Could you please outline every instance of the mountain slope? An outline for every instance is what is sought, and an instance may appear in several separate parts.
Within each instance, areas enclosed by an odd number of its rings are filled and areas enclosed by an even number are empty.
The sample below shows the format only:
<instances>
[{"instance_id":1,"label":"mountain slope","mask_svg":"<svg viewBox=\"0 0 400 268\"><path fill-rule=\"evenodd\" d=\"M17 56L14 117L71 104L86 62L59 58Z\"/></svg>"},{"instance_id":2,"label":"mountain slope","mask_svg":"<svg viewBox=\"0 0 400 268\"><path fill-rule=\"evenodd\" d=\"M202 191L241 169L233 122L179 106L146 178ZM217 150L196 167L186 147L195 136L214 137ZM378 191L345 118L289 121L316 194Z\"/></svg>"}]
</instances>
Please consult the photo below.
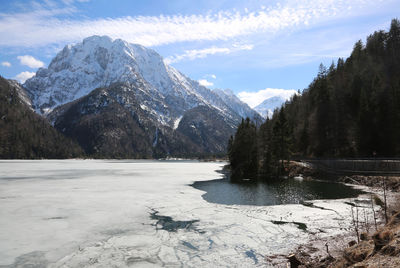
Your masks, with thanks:
<instances>
[{"instance_id":1,"label":"mountain slope","mask_svg":"<svg viewBox=\"0 0 400 268\"><path fill-rule=\"evenodd\" d=\"M226 122L223 117L214 109L206 106L198 106L186 112L180 122L177 131L183 134L190 139L193 143L198 145L203 148L205 152L224 153L227 145L226 138L235 133L235 126Z\"/></svg>"},{"instance_id":2,"label":"mountain slope","mask_svg":"<svg viewBox=\"0 0 400 268\"><path fill-rule=\"evenodd\" d=\"M135 92L141 89L139 85L117 83L105 88L101 88L94 90L88 95L72 102L55 108L49 117L54 123L55 128L67 136L75 138L88 155L96 157L119 158L155 158L169 156L179 156L183 157L198 156L225 152L225 139L234 133L235 127L233 122L226 122L216 109L205 106L199 106L184 113L176 129L158 123L151 118L151 113L137 101Z\"/></svg>"},{"instance_id":3,"label":"mountain slope","mask_svg":"<svg viewBox=\"0 0 400 268\"><path fill-rule=\"evenodd\" d=\"M8 81L0 76L0 158L12 159L19 158L68 158L80 156L84 153L79 146L59 133L43 118L32 111L29 105L30 102L25 93L23 87L15 81Z\"/></svg>"},{"instance_id":4,"label":"mountain slope","mask_svg":"<svg viewBox=\"0 0 400 268\"><path fill-rule=\"evenodd\" d=\"M242 118L244 118L248 117L254 122L258 125L262 123L264 121L257 110L252 109L246 104L241 101L231 90L227 89L223 90L219 89L214 89L213 92L217 94L226 104Z\"/></svg>"},{"instance_id":5,"label":"mountain slope","mask_svg":"<svg viewBox=\"0 0 400 268\"><path fill-rule=\"evenodd\" d=\"M145 132L143 131L135 117L131 116L130 112L121 105L112 97L110 97L110 92L103 89L98 89L93 91L88 95L63 107L64 113L54 121L54 126L66 135L71 137L75 137L87 154L95 156L99 156L111 158L122 158L126 157L147 158L151 157L150 143L146 138Z\"/></svg>"}]
</instances>

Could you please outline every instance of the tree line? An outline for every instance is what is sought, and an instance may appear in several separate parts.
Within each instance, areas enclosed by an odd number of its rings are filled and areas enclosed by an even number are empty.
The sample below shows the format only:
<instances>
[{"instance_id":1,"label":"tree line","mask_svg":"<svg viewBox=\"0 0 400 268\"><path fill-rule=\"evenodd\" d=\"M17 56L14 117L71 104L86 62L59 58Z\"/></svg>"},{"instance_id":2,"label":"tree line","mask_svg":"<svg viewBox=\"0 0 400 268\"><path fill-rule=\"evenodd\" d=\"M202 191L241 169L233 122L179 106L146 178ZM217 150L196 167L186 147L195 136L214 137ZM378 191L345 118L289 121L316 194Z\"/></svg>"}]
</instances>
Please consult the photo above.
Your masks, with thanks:
<instances>
[{"instance_id":1,"label":"tree line","mask_svg":"<svg viewBox=\"0 0 400 268\"><path fill-rule=\"evenodd\" d=\"M301 158L396 157L400 155L400 79L400 23L398 19L392 19L389 31L377 31L367 37L365 45L361 40L355 43L352 53L346 60L340 58L328 68L321 64L318 74L308 87L294 96L288 101L258 128L248 119L242 120L234 137L229 140L228 149L228 154L231 166L231 181L251 180L271 180L279 177L285 173L283 162L294 156Z\"/></svg>"}]
</instances>

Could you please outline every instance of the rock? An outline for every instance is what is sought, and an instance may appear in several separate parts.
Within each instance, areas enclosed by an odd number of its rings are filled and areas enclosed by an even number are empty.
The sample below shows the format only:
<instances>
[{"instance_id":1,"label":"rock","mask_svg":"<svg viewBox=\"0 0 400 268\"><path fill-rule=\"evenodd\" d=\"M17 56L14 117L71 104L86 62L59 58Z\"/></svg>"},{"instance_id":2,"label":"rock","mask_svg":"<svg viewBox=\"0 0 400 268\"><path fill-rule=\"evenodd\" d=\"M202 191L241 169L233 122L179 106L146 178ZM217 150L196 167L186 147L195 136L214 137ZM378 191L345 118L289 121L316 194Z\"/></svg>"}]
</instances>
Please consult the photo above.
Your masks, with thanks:
<instances>
[{"instance_id":1,"label":"rock","mask_svg":"<svg viewBox=\"0 0 400 268\"><path fill-rule=\"evenodd\" d=\"M349 242L348 245L350 247L351 247L357 244L357 242L353 240Z\"/></svg>"},{"instance_id":2,"label":"rock","mask_svg":"<svg viewBox=\"0 0 400 268\"><path fill-rule=\"evenodd\" d=\"M368 234L364 232L360 234L360 240L363 241L367 241L369 238Z\"/></svg>"},{"instance_id":3,"label":"rock","mask_svg":"<svg viewBox=\"0 0 400 268\"><path fill-rule=\"evenodd\" d=\"M335 261L335 258L330 255L320 260L320 266L318 267L328 267L329 265L330 264Z\"/></svg>"},{"instance_id":4,"label":"rock","mask_svg":"<svg viewBox=\"0 0 400 268\"><path fill-rule=\"evenodd\" d=\"M290 265L291 268L296 268L303 264L304 263L300 262L295 254L292 254L288 256L288 258Z\"/></svg>"}]
</instances>

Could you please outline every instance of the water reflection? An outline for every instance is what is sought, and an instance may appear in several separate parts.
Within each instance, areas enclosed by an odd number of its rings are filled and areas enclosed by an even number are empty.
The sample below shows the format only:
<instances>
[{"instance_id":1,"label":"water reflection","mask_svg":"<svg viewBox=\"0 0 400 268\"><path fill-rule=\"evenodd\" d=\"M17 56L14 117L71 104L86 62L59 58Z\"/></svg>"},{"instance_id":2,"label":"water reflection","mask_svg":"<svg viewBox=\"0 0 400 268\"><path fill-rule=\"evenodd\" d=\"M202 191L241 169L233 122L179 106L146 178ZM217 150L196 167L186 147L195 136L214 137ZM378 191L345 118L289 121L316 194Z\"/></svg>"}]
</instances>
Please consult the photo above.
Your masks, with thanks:
<instances>
[{"instance_id":1,"label":"water reflection","mask_svg":"<svg viewBox=\"0 0 400 268\"><path fill-rule=\"evenodd\" d=\"M244 184L231 184L228 179L218 179L220 180L202 181L196 182L191 186L207 192L201 196L208 202L230 205L250 205L263 206L285 204L297 204L307 200L326 199L335 199L356 197L363 192L343 184L323 181L305 180L301 181L293 179L286 179L279 182L272 183Z\"/></svg>"}]
</instances>

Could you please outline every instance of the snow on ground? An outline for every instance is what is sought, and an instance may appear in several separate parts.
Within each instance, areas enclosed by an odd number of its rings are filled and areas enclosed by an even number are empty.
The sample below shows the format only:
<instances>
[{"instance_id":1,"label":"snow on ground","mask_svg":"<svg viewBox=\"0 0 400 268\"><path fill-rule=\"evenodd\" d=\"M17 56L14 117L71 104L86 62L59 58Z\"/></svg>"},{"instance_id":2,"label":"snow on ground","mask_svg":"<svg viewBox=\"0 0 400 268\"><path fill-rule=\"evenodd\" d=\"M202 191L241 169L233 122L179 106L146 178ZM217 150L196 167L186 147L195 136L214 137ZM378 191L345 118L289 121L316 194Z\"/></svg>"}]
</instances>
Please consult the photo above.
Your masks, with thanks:
<instances>
[{"instance_id":1,"label":"snow on ground","mask_svg":"<svg viewBox=\"0 0 400 268\"><path fill-rule=\"evenodd\" d=\"M189 186L194 181L215 179L222 176L215 172L226 163L185 161L144 161L70 160L44 160L40 161L0 161L0 265L15 266L34 263L39 266L64 267L125 267L136 265L143 267L166 266L203 267L224 266L235 267L268 266L267 257L276 254L287 254L298 245L306 242L314 235L326 236L341 233L350 227L350 206L342 200L322 200L313 202L315 208L299 205L259 206L224 205L209 203L200 197L204 192ZM321 209L316 207L325 207L330 209ZM306 224L306 230L301 224Z\"/></svg>"}]
</instances>

